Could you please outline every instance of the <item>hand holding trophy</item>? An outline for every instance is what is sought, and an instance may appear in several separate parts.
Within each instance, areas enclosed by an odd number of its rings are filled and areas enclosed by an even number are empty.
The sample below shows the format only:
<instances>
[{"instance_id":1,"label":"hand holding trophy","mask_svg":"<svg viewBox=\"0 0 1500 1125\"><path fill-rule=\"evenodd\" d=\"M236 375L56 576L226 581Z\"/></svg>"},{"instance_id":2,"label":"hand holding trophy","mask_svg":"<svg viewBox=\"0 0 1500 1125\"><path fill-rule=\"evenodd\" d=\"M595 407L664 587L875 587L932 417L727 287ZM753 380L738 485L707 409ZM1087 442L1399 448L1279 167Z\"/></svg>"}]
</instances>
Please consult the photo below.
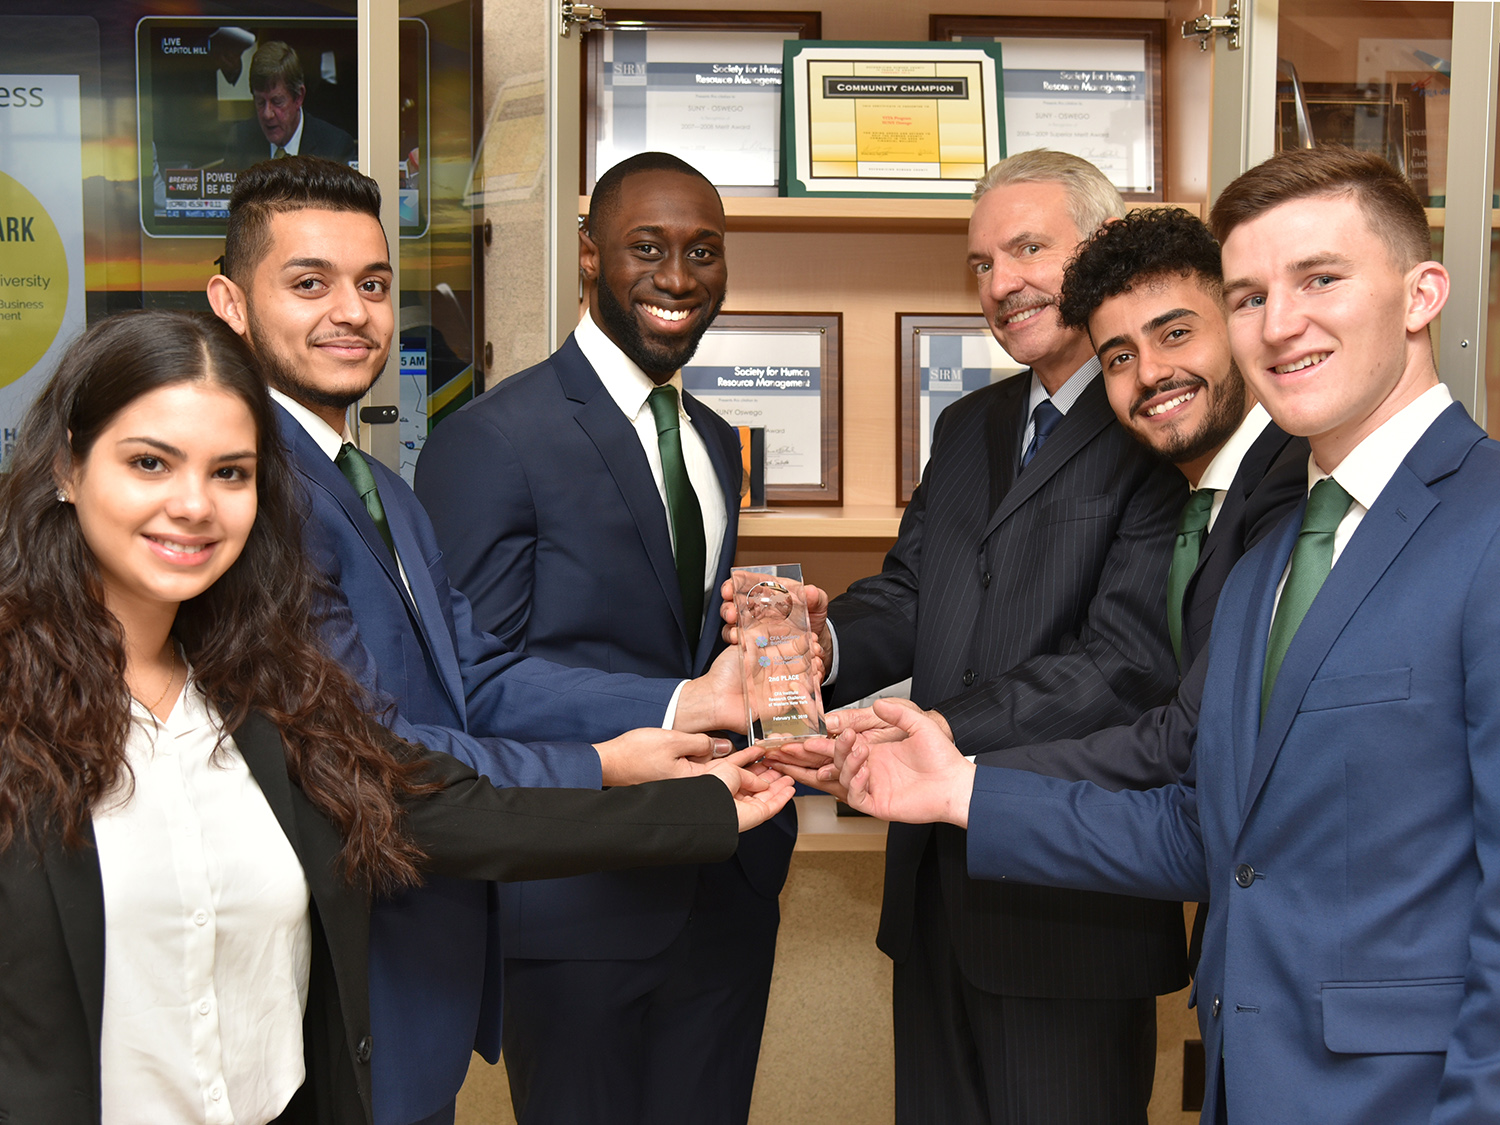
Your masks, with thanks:
<instances>
[{"instance_id":1,"label":"hand holding trophy","mask_svg":"<svg viewBox=\"0 0 1500 1125\"><path fill-rule=\"evenodd\" d=\"M765 566L736 568L731 572L748 717L748 733L752 744L769 746L821 736L826 733L806 597L799 564L778 564Z\"/></svg>"}]
</instances>

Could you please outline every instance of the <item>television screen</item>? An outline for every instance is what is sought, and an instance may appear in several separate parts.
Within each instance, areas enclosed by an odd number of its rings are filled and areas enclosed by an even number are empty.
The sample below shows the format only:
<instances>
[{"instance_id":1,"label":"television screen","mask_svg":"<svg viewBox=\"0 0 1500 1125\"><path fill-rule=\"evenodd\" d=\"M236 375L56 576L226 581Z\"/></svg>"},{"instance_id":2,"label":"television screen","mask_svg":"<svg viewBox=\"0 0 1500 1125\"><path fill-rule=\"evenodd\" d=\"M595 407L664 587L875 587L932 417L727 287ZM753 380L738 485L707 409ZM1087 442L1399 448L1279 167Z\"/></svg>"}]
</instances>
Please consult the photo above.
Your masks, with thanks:
<instances>
[{"instance_id":1,"label":"television screen","mask_svg":"<svg viewBox=\"0 0 1500 1125\"><path fill-rule=\"evenodd\" d=\"M356 19L150 16L139 20L136 39L141 173L141 222L146 234L158 237L222 237L235 178L252 164L286 154L316 155L358 166L356 108ZM428 50L426 28L421 19L400 20L400 164L399 221L402 236L422 235L428 222Z\"/></svg>"}]
</instances>

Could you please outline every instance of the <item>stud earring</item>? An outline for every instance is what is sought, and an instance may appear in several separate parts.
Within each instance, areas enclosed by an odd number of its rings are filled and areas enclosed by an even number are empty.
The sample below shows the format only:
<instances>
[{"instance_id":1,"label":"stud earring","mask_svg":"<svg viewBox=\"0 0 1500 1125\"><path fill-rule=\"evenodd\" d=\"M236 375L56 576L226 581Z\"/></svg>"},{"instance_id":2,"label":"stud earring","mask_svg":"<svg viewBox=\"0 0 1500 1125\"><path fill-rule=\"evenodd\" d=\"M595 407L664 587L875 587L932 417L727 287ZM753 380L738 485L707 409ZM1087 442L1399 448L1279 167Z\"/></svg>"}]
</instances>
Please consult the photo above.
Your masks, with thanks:
<instances>
[{"instance_id":1,"label":"stud earring","mask_svg":"<svg viewBox=\"0 0 1500 1125\"><path fill-rule=\"evenodd\" d=\"M56 491L56 500L61 503L67 503L71 501L66 491L60 488Z\"/></svg>"}]
</instances>

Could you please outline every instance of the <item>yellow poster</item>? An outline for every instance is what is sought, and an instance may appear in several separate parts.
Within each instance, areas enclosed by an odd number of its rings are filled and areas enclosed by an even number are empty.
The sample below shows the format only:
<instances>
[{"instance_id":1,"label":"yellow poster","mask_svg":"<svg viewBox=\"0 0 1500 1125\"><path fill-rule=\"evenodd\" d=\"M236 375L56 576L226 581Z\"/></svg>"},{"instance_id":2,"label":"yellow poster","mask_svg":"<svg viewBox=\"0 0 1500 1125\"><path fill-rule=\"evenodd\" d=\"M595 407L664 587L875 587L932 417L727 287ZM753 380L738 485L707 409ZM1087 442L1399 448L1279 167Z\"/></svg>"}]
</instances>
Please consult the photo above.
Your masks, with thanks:
<instances>
[{"instance_id":1,"label":"yellow poster","mask_svg":"<svg viewBox=\"0 0 1500 1125\"><path fill-rule=\"evenodd\" d=\"M0 456L9 452L19 421L64 349L85 325L83 269L84 263L81 146L80 83L77 75L0 75L0 356Z\"/></svg>"}]
</instances>

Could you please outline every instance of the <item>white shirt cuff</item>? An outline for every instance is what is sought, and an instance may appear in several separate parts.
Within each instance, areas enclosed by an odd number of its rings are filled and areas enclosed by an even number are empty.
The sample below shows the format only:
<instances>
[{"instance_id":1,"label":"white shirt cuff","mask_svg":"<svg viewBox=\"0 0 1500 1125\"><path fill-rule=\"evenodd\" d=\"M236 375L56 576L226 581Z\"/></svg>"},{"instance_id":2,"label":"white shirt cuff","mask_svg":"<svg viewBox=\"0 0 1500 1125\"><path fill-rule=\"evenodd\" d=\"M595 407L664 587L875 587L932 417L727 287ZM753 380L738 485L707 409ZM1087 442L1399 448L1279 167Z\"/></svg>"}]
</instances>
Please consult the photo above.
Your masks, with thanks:
<instances>
[{"instance_id":1,"label":"white shirt cuff","mask_svg":"<svg viewBox=\"0 0 1500 1125\"><path fill-rule=\"evenodd\" d=\"M675 715L679 702L680 696L688 681L684 680L680 682L670 698L661 727L665 729L672 730L675 719Z\"/></svg>"},{"instance_id":2,"label":"white shirt cuff","mask_svg":"<svg viewBox=\"0 0 1500 1125\"><path fill-rule=\"evenodd\" d=\"M823 681L823 686L830 686L834 684L838 676L839 668L839 650L837 634L833 623L830 619L827 623L831 641L832 652L829 657L828 672Z\"/></svg>"}]
</instances>

